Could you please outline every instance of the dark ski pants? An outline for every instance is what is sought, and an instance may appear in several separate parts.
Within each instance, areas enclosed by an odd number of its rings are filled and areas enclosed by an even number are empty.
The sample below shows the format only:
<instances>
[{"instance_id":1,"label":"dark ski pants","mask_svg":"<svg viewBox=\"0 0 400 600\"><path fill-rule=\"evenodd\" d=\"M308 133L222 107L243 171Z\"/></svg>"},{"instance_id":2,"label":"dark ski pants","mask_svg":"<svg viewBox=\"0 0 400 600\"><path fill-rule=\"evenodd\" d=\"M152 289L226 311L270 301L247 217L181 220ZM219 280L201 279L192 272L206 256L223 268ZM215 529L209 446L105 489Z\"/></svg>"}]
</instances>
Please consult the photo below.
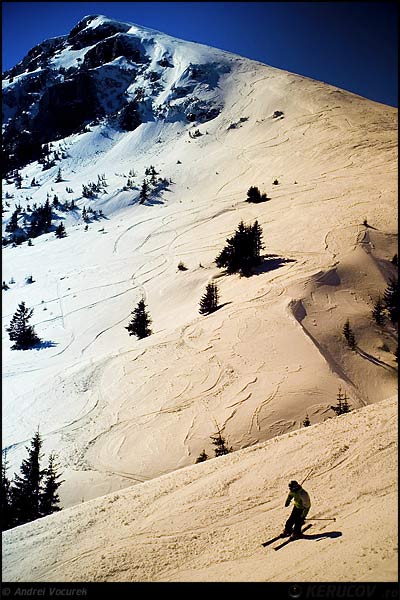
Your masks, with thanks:
<instances>
[{"instance_id":1,"label":"dark ski pants","mask_svg":"<svg viewBox=\"0 0 400 600\"><path fill-rule=\"evenodd\" d=\"M294 506L291 514L285 525L285 532L292 533L299 534L301 533L301 528L304 523L304 520L302 516L303 509L298 508Z\"/></svg>"}]
</instances>

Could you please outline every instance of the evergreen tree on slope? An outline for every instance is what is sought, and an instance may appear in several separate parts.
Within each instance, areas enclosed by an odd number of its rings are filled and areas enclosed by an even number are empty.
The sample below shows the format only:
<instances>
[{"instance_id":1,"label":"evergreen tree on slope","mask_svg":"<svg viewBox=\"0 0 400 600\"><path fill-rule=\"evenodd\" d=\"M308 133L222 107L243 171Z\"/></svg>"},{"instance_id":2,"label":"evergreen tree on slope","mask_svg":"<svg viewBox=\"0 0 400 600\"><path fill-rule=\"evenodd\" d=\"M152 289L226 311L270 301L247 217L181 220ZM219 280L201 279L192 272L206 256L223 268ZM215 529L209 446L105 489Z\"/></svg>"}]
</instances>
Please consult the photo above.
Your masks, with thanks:
<instances>
[{"instance_id":1,"label":"evergreen tree on slope","mask_svg":"<svg viewBox=\"0 0 400 600\"><path fill-rule=\"evenodd\" d=\"M149 326L151 324L151 320L146 310L146 306L143 298L139 302L137 306L132 313L133 317L131 321L127 327L125 327L128 331L130 335L136 335L140 339L149 336L152 332Z\"/></svg>"},{"instance_id":2,"label":"evergreen tree on slope","mask_svg":"<svg viewBox=\"0 0 400 600\"><path fill-rule=\"evenodd\" d=\"M13 517L11 501L11 484L8 478L7 473L8 464L7 457L7 452L5 451L3 456L2 469L1 492L1 511L2 531L5 531L13 526Z\"/></svg>"},{"instance_id":3,"label":"evergreen tree on slope","mask_svg":"<svg viewBox=\"0 0 400 600\"><path fill-rule=\"evenodd\" d=\"M28 323L33 313L33 309L28 309L23 300L19 305L17 310L13 316L9 326L6 330L8 332L10 340L14 342L13 346L10 348L18 350L20 349L24 350L32 347L41 341L35 332L33 326Z\"/></svg>"},{"instance_id":4,"label":"evergreen tree on slope","mask_svg":"<svg viewBox=\"0 0 400 600\"><path fill-rule=\"evenodd\" d=\"M200 306L199 310L200 314L209 314L217 310L218 306L218 289L216 283L209 283L206 288L205 294L203 296L200 301Z\"/></svg>"},{"instance_id":5,"label":"evergreen tree on slope","mask_svg":"<svg viewBox=\"0 0 400 600\"><path fill-rule=\"evenodd\" d=\"M57 490L64 481L59 481L61 474L57 473L58 467L54 453L51 453L49 457L48 467L43 471L44 480L40 497L40 515L45 516L62 509L58 506L60 501Z\"/></svg>"},{"instance_id":6,"label":"evergreen tree on slope","mask_svg":"<svg viewBox=\"0 0 400 600\"><path fill-rule=\"evenodd\" d=\"M38 429L32 438L30 448L26 447L28 454L28 458L24 459L20 468L20 475L16 475L11 487L11 500L15 517L15 525L19 525L36 519L40 517L40 492L41 484L44 473L40 468L42 440Z\"/></svg>"}]
</instances>

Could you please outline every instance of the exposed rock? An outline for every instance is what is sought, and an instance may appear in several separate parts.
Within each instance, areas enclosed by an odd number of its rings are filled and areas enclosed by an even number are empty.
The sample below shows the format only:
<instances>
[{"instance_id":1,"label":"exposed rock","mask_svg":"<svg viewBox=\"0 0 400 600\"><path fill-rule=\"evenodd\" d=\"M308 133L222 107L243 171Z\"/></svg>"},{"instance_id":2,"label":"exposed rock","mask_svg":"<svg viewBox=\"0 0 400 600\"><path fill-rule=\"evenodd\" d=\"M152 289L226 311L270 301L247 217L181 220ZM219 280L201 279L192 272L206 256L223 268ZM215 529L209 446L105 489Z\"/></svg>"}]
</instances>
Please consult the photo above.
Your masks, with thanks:
<instances>
[{"instance_id":1,"label":"exposed rock","mask_svg":"<svg viewBox=\"0 0 400 600\"><path fill-rule=\"evenodd\" d=\"M83 63L86 68L95 68L112 61L118 57L123 56L135 63L144 63L149 61L144 53L137 39L122 34L118 34L101 41L92 48L86 52Z\"/></svg>"},{"instance_id":2,"label":"exposed rock","mask_svg":"<svg viewBox=\"0 0 400 600\"><path fill-rule=\"evenodd\" d=\"M80 22L77 26L73 28L68 36L68 41L73 50L78 50L96 43L120 32L127 32L131 27L127 24L117 22L107 21L92 29L86 26L93 20L98 17L94 16L91 17L87 17Z\"/></svg>"}]
</instances>

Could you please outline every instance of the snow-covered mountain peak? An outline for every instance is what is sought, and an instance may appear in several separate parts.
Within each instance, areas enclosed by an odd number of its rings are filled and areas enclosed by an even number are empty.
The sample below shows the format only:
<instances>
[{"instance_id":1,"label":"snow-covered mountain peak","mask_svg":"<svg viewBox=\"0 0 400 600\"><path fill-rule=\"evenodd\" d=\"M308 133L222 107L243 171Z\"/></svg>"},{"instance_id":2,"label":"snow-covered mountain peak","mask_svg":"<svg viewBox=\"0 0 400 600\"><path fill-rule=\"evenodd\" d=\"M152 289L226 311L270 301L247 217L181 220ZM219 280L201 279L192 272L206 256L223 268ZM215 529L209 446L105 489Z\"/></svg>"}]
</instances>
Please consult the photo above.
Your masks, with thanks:
<instances>
[{"instance_id":1,"label":"snow-covered mountain peak","mask_svg":"<svg viewBox=\"0 0 400 600\"><path fill-rule=\"evenodd\" d=\"M68 35L48 40L37 46L16 66L3 75L3 138L6 152L4 170L19 168L40 157L43 145L68 136L101 119L117 129L133 130L141 123L155 121L203 123L216 117L222 109L223 97L218 85L220 76L231 69L226 54L192 43L187 43L151 30L112 20L104 16L88 16L81 20Z\"/></svg>"}]
</instances>

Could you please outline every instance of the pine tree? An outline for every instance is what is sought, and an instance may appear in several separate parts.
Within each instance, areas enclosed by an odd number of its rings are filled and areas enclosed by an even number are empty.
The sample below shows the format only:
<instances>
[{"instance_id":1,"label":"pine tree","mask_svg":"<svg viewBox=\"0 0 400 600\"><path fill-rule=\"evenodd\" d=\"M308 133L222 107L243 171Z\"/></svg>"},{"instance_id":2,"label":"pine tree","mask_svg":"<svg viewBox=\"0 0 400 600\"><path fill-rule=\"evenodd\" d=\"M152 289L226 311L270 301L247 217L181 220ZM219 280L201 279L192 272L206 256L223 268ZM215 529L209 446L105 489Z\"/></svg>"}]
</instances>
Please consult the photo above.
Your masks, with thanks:
<instances>
[{"instance_id":1,"label":"pine tree","mask_svg":"<svg viewBox=\"0 0 400 600\"><path fill-rule=\"evenodd\" d=\"M258 260L260 257L261 250L264 249L264 245L262 243L262 229L257 220L256 220L251 228L251 232L253 243L253 254L255 259Z\"/></svg>"},{"instance_id":2,"label":"pine tree","mask_svg":"<svg viewBox=\"0 0 400 600\"><path fill-rule=\"evenodd\" d=\"M396 278L390 278L387 286L384 293L383 300L384 307L387 312L392 323L394 324L398 322L398 300L399 296L398 281Z\"/></svg>"},{"instance_id":3,"label":"pine tree","mask_svg":"<svg viewBox=\"0 0 400 600\"><path fill-rule=\"evenodd\" d=\"M44 473L40 468L40 461L42 457L41 450L43 443L38 429L35 433L32 439L30 448L26 447L29 456L23 460L20 469L20 475L16 475L11 487L11 500L13 509L15 516L15 525L23 524L39 518L40 514L40 491L42 478Z\"/></svg>"},{"instance_id":4,"label":"pine tree","mask_svg":"<svg viewBox=\"0 0 400 600\"><path fill-rule=\"evenodd\" d=\"M350 324L348 318L343 328L343 334L346 340L348 345L351 349L355 349L356 345L355 337L352 330L351 329Z\"/></svg>"},{"instance_id":5,"label":"pine tree","mask_svg":"<svg viewBox=\"0 0 400 600\"><path fill-rule=\"evenodd\" d=\"M60 222L55 231L55 236L60 239L66 237L67 235L63 222Z\"/></svg>"},{"instance_id":6,"label":"pine tree","mask_svg":"<svg viewBox=\"0 0 400 600\"><path fill-rule=\"evenodd\" d=\"M55 181L57 183L61 182L63 181L62 176L62 172L61 167L59 167Z\"/></svg>"},{"instance_id":7,"label":"pine tree","mask_svg":"<svg viewBox=\"0 0 400 600\"><path fill-rule=\"evenodd\" d=\"M5 228L5 231L11 233L15 232L18 228L18 219L20 211L17 208L12 214L12 215L8 223Z\"/></svg>"},{"instance_id":8,"label":"pine tree","mask_svg":"<svg viewBox=\"0 0 400 600\"><path fill-rule=\"evenodd\" d=\"M337 397L337 404L338 405L329 407L335 412L337 416L350 412L351 409L345 392L343 395L343 393L340 386L339 389Z\"/></svg>"},{"instance_id":9,"label":"pine tree","mask_svg":"<svg viewBox=\"0 0 400 600\"><path fill-rule=\"evenodd\" d=\"M11 499L11 483L7 475L8 464L7 457L7 451L4 451L2 466L1 496L2 531L9 529L13 526L13 513Z\"/></svg>"},{"instance_id":10,"label":"pine tree","mask_svg":"<svg viewBox=\"0 0 400 600\"><path fill-rule=\"evenodd\" d=\"M57 511L62 509L58 506L60 501L57 491L63 481L58 481L62 475L57 473L58 467L54 453L51 453L49 457L48 466L43 472L44 480L40 497L40 515L45 516Z\"/></svg>"},{"instance_id":11,"label":"pine tree","mask_svg":"<svg viewBox=\"0 0 400 600\"><path fill-rule=\"evenodd\" d=\"M142 184L141 190L140 191L139 198L140 204L142 204L148 199L149 195L149 186L146 180L147 179L145 179Z\"/></svg>"},{"instance_id":12,"label":"pine tree","mask_svg":"<svg viewBox=\"0 0 400 600\"><path fill-rule=\"evenodd\" d=\"M215 456L218 457L229 453L232 452L232 447L228 448L225 443L225 439L222 435L220 430L218 428L218 433L212 436L210 436L211 438L212 443L215 447Z\"/></svg>"},{"instance_id":13,"label":"pine tree","mask_svg":"<svg viewBox=\"0 0 400 600\"><path fill-rule=\"evenodd\" d=\"M28 309L23 300L19 305L17 310L13 316L9 327L6 329L9 335L10 340L14 342L14 345L10 349L20 350L20 349L24 350L32 347L41 341L34 331L34 327L28 323L33 313L33 309Z\"/></svg>"},{"instance_id":14,"label":"pine tree","mask_svg":"<svg viewBox=\"0 0 400 600\"><path fill-rule=\"evenodd\" d=\"M230 274L237 272L245 276L250 276L255 266L259 265L261 261L260 251L263 247L261 240L262 230L257 221L252 225L247 226L241 221L236 231L232 237L227 239L227 244L216 258L215 262L219 268L225 267L227 273Z\"/></svg>"},{"instance_id":15,"label":"pine tree","mask_svg":"<svg viewBox=\"0 0 400 600\"><path fill-rule=\"evenodd\" d=\"M205 293L200 301L200 306L199 310L200 314L209 314L217 310L218 306L218 301L219 297L217 285L214 282L207 284Z\"/></svg>"},{"instance_id":16,"label":"pine tree","mask_svg":"<svg viewBox=\"0 0 400 600\"><path fill-rule=\"evenodd\" d=\"M304 427L307 427L311 425L310 419L309 418L307 413L306 416L302 423Z\"/></svg>"},{"instance_id":17,"label":"pine tree","mask_svg":"<svg viewBox=\"0 0 400 600\"><path fill-rule=\"evenodd\" d=\"M140 339L149 336L152 332L149 326L152 322L147 312L144 300L142 298L132 313L133 317L131 321L127 327L124 328L128 330L129 335L136 335Z\"/></svg>"},{"instance_id":18,"label":"pine tree","mask_svg":"<svg viewBox=\"0 0 400 600\"><path fill-rule=\"evenodd\" d=\"M17 189L21 189L22 185L22 176L17 172L15 176L15 184Z\"/></svg>"},{"instance_id":19,"label":"pine tree","mask_svg":"<svg viewBox=\"0 0 400 600\"><path fill-rule=\"evenodd\" d=\"M379 325L383 325L384 321L384 306L380 297L379 296L376 302L372 311L372 316L375 322Z\"/></svg>"},{"instance_id":20,"label":"pine tree","mask_svg":"<svg viewBox=\"0 0 400 600\"><path fill-rule=\"evenodd\" d=\"M202 462L206 461L208 459L208 455L206 453L204 449L203 450L199 456L196 460L196 464Z\"/></svg>"}]
</instances>

